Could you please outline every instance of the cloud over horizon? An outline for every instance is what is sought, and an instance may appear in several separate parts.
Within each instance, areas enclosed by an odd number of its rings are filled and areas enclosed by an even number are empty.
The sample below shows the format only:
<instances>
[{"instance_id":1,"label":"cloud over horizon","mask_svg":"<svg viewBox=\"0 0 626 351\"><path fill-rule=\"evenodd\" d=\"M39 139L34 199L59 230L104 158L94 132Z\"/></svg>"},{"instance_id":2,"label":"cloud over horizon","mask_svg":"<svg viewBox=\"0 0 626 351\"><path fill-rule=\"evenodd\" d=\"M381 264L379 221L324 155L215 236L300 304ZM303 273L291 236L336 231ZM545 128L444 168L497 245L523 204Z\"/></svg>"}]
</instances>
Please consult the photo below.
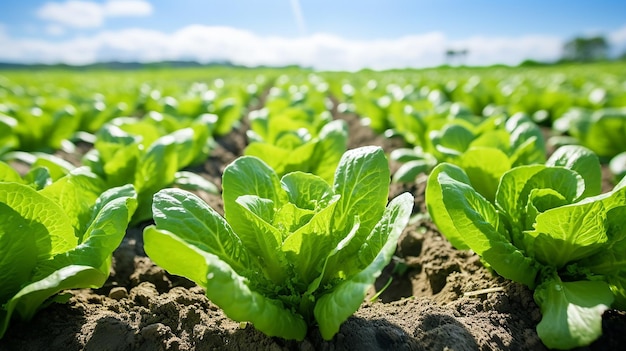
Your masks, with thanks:
<instances>
[{"instance_id":1,"label":"cloud over horizon","mask_svg":"<svg viewBox=\"0 0 626 351\"><path fill-rule=\"evenodd\" d=\"M75 28L95 28L100 27L104 24L106 17L143 16L148 16L152 13L153 9L151 4L144 0L108 0L102 4L89 1L75 0L69 0L64 2L48 2L38 9L36 14L40 19L52 22L58 26L60 25Z\"/></svg>"},{"instance_id":2,"label":"cloud over horizon","mask_svg":"<svg viewBox=\"0 0 626 351\"><path fill-rule=\"evenodd\" d=\"M0 32L0 45L8 49L0 53L0 60L19 61L34 63L64 63L78 65L110 60L149 62L165 60L194 60L204 63L215 61L226 61L247 66L266 65L286 65L295 64L327 70L357 70L363 68L381 69L411 67L429 67L445 63L445 51L451 48L468 49L468 54L464 63L470 65L517 64L526 59L549 61L557 59L561 52L561 39L553 36L489 37L474 37L462 40L450 40L441 31L405 36L396 39L350 40L335 35L319 33L297 38L286 38L274 36L260 36L245 30L221 26L189 25L170 34L154 30L135 28L112 31L102 31L90 36L80 36L60 41L51 42L41 39L13 39Z\"/></svg>"},{"instance_id":3,"label":"cloud over horizon","mask_svg":"<svg viewBox=\"0 0 626 351\"><path fill-rule=\"evenodd\" d=\"M137 27L133 28L107 29L107 19L119 17L147 17L153 14L155 8L146 0L108 0L101 2L82 0L67 0L63 2L46 2L35 11L41 27L49 37L12 37L0 22L0 61L53 64L60 63L79 65L105 61L126 61L151 62L167 60L192 60L204 63L223 61L249 66L268 65L273 66L300 65L322 70L356 70L364 68L383 69L414 67L419 68L436 66L446 63L446 50L466 50L467 54L454 60L453 64L480 65L504 64L516 65L525 60L553 61L561 58L563 42L568 39L553 35L528 35L510 36L482 35L452 40L442 30L405 35L387 39L350 39L334 34L317 32L305 35L306 27L299 0L291 0L292 12L301 36L262 36L251 31L228 26L211 26L199 24L185 25L172 32ZM604 35L618 51L626 48L626 25Z\"/></svg>"},{"instance_id":4,"label":"cloud over horizon","mask_svg":"<svg viewBox=\"0 0 626 351\"><path fill-rule=\"evenodd\" d=\"M268 65L272 66L295 65L307 66L322 70L356 70L364 68L381 69L412 67L420 68L436 66L447 63L477 66L497 64L517 65L525 60L554 61L561 57L564 41L571 39L560 32L551 29L543 35L538 26L532 25L522 31L507 31L508 23L495 25L487 29L477 24L476 30L458 32L453 23L421 27L406 22L411 19L403 13L397 13L403 24L392 34L385 29L395 28L393 20L379 16L380 22L370 23L364 20L368 16L378 16L379 8L365 7L370 12L354 21L336 25L338 18L327 21L319 7L302 5L300 0L290 0L279 6L262 5L272 11L291 8L293 22L289 21L289 10L279 18L238 16L239 6L229 3L187 3L187 7L169 2L151 2L147 0L48 0L42 3L36 2L28 14L4 18L0 25L0 61L24 63L61 63L80 65L106 61L127 61L150 62L168 60L198 61L202 63L225 61L248 66ZM602 34L610 43L613 58L626 51L626 25L622 22L606 28ZM196 16L211 8L224 15L213 18ZM381 37L365 34L350 38L358 28L372 29L369 33L380 33ZM445 53L450 50L460 50L467 53L451 58ZM431 8L433 14L440 14L448 8L440 6ZM271 25L270 33L286 33L273 35L263 34L267 24ZM202 22L217 22L223 25L207 25ZM249 6L260 4L249 0ZM429 31L423 28L441 28Z\"/></svg>"}]
</instances>

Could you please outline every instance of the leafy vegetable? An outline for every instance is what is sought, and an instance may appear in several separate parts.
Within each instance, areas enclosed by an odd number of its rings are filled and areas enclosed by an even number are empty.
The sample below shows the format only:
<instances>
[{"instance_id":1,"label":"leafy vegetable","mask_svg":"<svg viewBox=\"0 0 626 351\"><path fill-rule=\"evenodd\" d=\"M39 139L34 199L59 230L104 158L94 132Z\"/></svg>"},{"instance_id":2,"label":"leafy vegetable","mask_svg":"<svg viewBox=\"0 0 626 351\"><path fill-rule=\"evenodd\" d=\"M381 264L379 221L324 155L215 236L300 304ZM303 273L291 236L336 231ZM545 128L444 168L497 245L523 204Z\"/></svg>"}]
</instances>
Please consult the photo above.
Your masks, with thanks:
<instances>
[{"instance_id":1,"label":"leafy vegetable","mask_svg":"<svg viewBox=\"0 0 626 351\"><path fill-rule=\"evenodd\" d=\"M297 130L281 130L272 141L253 141L244 149L244 154L257 157L265 162L281 176L294 171L310 172L323 178L328 182L332 182L335 169L342 155L347 149L347 126L345 121L335 120L324 125L315 138L305 127ZM272 120L282 121L283 119L272 118Z\"/></svg>"},{"instance_id":2,"label":"leafy vegetable","mask_svg":"<svg viewBox=\"0 0 626 351\"><path fill-rule=\"evenodd\" d=\"M4 155L3 154L18 147L19 143L19 138L15 135L15 131L14 131L18 124L18 121L14 118L1 113L0 114L0 155Z\"/></svg>"},{"instance_id":3,"label":"leafy vegetable","mask_svg":"<svg viewBox=\"0 0 626 351\"><path fill-rule=\"evenodd\" d=\"M447 162L458 165L465 170L475 189L489 200L494 200L498 178L505 172L515 166L545 162L545 147L543 137L538 126L523 114L517 114L504 121L504 116L496 115L486 118L477 118L473 116L460 116L448 121L434 120L422 131L429 136L423 138L425 144L409 149L403 148L394 150L391 154L391 158L404 163L394 175L394 181L413 181L418 174L430 172L439 162Z\"/></svg>"},{"instance_id":4,"label":"leafy vegetable","mask_svg":"<svg viewBox=\"0 0 626 351\"><path fill-rule=\"evenodd\" d=\"M347 148L347 123L342 120L332 120L332 116L326 109L324 102L324 96L318 91L310 89L306 84L297 88L293 86L287 90L274 87L270 93L269 100L263 109L254 111L249 114L250 128L247 132L249 144L244 151L244 155L255 156L262 160L275 170L279 177L294 171L299 171L312 173L321 177L329 183L333 181L334 172L341 157Z\"/></svg>"},{"instance_id":5,"label":"leafy vegetable","mask_svg":"<svg viewBox=\"0 0 626 351\"><path fill-rule=\"evenodd\" d=\"M8 161L17 161L30 166L28 172L22 177L9 165L1 161L1 168L6 169L4 172L0 173L0 181L14 181L26 184L30 184L37 189L41 189L45 186L63 177L76 168L70 163L59 157L47 153L35 152L30 153L18 151L6 153L3 158Z\"/></svg>"},{"instance_id":6,"label":"leafy vegetable","mask_svg":"<svg viewBox=\"0 0 626 351\"><path fill-rule=\"evenodd\" d=\"M391 258L399 236L406 225L412 208L412 196L407 193L394 198L386 208L389 183L389 169L382 148L364 147L346 152L339 163L332 186L316 175L300 172L289 173L281 178L267 165L256 157L246 156L237 159L225 169L223 177L224 218L193 194L176 189L165 189L155 194L153 208L156 225L144 229L144 247L150 258L170 272L188 277L206 289L207 296L235 320L252 322L256 328L270 336L302 340L306 334L307 325L318 324L324 339L331 339L342 324L360 305L368 288Z\"/></svg>"},{"instance_id":7,"label":"leafy vegetable","mask_svg":"<svg viewBox=\"0 0 626 351\"><path fill-rule=\"evenodd\" d=\"M75 288L100 287L108 276L112 252L121 242L126 228L136 206L136 195L131 185L110 189L98 197L93 186L98 183L98 178L93 174L80 169L39 191L27 185L11 182L0 182L0 215L3 219L0 223L0 302L0 338L4 335L12 317L18 317L24 320L30 319L49 298L62 290Z\"/></svg>"},{"instance_id":8,"label":"leafy vegetable","mask_svg":"<svg viewBox=\"0 0 626 351\"><path fill-rule=\"evenodd\" d=\"M203 188L207 191L216 192L216 187L207 181L202 181L188 173L178 173L182 168L206 158L212 141L211 134L211 125L215 120L211 115L202 115L188 123L167 118L160 114L154 113L141 121L133 118L118 118L101 128L96 135L97 138L92 151L85 155L83 162L104 179L109 187L119 186L128 183L133 184L138 194L138 208L133 219L133 224L151 218L150 206L152 197L156 191L173 184L181 178L181 184L190 183Z\"/></svg>"},{"instance_id":9,"label":"leafy vegetable","mask_svg":"<svg viewBox=\"0 0 626 351\"><path fill-rule=\"evenodd\" d=\"M193 119L204 114L209 114L220 117L214 122L214 135L224 135L230 132L233 127L238 125L244 112L245 105L251 97L250 92L241 85L225 86L223 80L217 78L212 87L203 83L193 83L187 91L172 95L166 94L167 90L147 85L142 86L142 90L139 99L145 110L181 119Z\"/></svg>"},{"instance_id":10,"label":"leafy vegetable","mask_svg":"<svg viewBox=\"0 0 626 351\"><path fill-rule=\"evenodd\" d=\"M613 157L609 163L609 168L614 177L618 181L626 176L626 151L623 152Z\"/></svg>"},{"instance_id":11,"label":"leafy vegetable","mask_svg":"<svg viewBox=\"0 0 626 351\"><path fill-rule=\"evenodd\" d=\"M594 111L578 108L572 108L555 122L554 127L557 131L568 134L575 139L575 142L588 148L595 152L603 159L609 159L622 152L626 152L626 122L626 108L607 108Z\"/></svg>"},{"instance_id":12,"label":"leafy vegetable","mask_svg":"<svg viewBox=\"0 0 626 351\"><path fill-rule=\"evenodd\" d=\"M482 257L483 261L504 277L524 284L535 290L534 297L544 317L537 327L537 332L544 343L551 348L567 349L587 345L602 334L602 313L615 302L616 307L624 308L626 270L624 244L626 237L623 221L626 210L626 181L622 180L611 192L599 195L601 176L599 159L592 151L579 146L565 146L557 150L544 165L518 166L504 173L500 179L494 202L490 201L477 192L463 168L447 163L438 164L429 177L426 194L429 213L441 231L456 248L472 250Z\"/></svg>"},{"instance_id":13,"label":"leafy vegetable","mask_svg":"<svg viewBox=\"0 0 626 351\"><path fill-rule=\"evenodd\" d=\"M13 129L19 140L19 148L22 150L35 151L49 151L60 148L73 134L76 130L80 121L80 118L76 109L72 105L58 106L48 100L42 99L43 103L35 106L29 109L22 109L18 111L15 116L18 122Z\"/></svg>"}]
</instances>

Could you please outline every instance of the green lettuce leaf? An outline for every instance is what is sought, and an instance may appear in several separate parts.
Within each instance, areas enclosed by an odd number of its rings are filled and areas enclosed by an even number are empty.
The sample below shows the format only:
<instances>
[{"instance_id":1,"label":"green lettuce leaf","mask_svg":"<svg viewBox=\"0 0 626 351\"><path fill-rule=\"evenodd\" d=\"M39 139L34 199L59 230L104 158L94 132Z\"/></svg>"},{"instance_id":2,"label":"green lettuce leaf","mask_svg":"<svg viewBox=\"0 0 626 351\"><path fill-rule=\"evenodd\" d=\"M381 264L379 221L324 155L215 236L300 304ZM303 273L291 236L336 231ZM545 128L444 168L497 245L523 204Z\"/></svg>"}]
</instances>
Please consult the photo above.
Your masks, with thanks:
<instances>
[{"instance_id":1,"label":"green lettuce leaf","mask_svg":"<svg viewBox=\"0 0 626 351\"><path fill-rule=\"evenodd\" d=\"M470 248L485 259L496 272L504 277L524 284L533 288L538 271L538 265L522 251L513 245L500 227L499 217L494 206L478 193L468 184L450 177L446 172L440 172L437 179L441 187L443 201L445 209L448 213L449 218L454 218L452 224L455 228L457 233L463 233L460 239Z\"/></svg>"},{"instance_id":2,"label":"green lettuce leaf","mask_svg":"<svg viewBox=\"0 0 626 351\"><path fill-rule=\"evenodd\" d=\"M285 253L287 258L291 263L301 279L307 285L322 274L322 264L332 246L336 245L336 241L341 238L333 235L331 228L331 223L338 201L337 200L316 214L304 225L299 228L285 239L282 245L282 249Z\"/></svg>"},{"instance_id":3,"label":"green lettuce leaf","mask_svg":"<svg viewBox=\"0 0 626 351\"><path fill-rule=\"evenodd\" d=\"M460 156L456 163L465 171L473 187L488 200L493 203L495 199L498 183L502 175L511 168L511 164L507 155L497 148L481 147L472 147ZM484 160L490 160L487 162Z\"/></svg>"},{"instance_id":4,"label":"green lettuce leaf","mask_svg":"<svg viewBox=\"0 0 626 351\"><path fill-rule=\"evenodd\" d=\"M243 273L250 266L248 253L241 240L233 231L226 221L201 199L191 193L178 189L165 189L154 194L153 208L154 220L159 229L176 233L180 233L186 243L217 256L236 270Z\"/></svg>"},{"instance_id":5,"label":"green lettuce leaf","mask_svg":"<svg viewBox=\"0 0 626 351\"><path fill-rule=\"evenodd\" d=\"M369 288L380 274L382 270L389 262L395 250L398 238L408 222L413 204L413 197L406 193L397 197L390 202L381 220L369 235L369 239L359 252L360 261L368 264L363 270L337 286L331 291L321 296L315 306L314 311L315 318L318 323L321 334L324 339L329 340L338 332L341 324L359 308Z\"/></svg>"},{"instance_id":6,"label":"green lettuce leaf","mask_svg":"<svg viewBox=\"0 0 626 351\"><path fill-rule=\"evenodd\" d=\"M22 177L20 175L13 167L6 163L2 161L0 161L0 181L3 182L12 182L23 183Z\"/></svg>"},{"instance_id":7,"label":"green lettuce leaf","mask_svg":"<svg viewBox=\"0 0 626 351\"><path fill-rule=\"evenodd\" d=\"M0 287L0 305L0 338L5 333L12 316L16 315L26 320L31 318L47 299L64 289L98 287L102 285L108 276L111 255L122 239L129 221L136 207L136 193L131 185L108 190L93 202L77 202L71 205L70 200L78 198L81 181L75 182L76 191L64 192L65 185L46 191L38 192L26 185L15 183L0 183L0 212L5 220L0 226L0 247L4 255L0 261ZM68 215L84 214L88 208L91 214L84 223L73 221ZM61 179L79 180L81 173L69 175ZM88 187L83 190L88 199L93 183L87 180ZM65 199L63 194L68 194L69 200ZM60 200L60 205L54 200Z\"/></svg>"},{"instance_id":8,"label":"green lettuce leaf","mask_svg":"<svg viewBox=\"0 0 626 351\"><path fill-rule=\"evenodd\" d=\"M41 190L40 193L60 205L63 210L72 222L78 236L85 232L88 223L92 215L90 206L92 206L105 188L104 182L95 174L91 172L85 166L72 171L66 176L58 180Z\"/></svg>"},{"instance_id":9,"label":"green lettuce leaf","mask_svg":"<svg viewBox=\"0 0 626 351\"><path fill-rule=\"evenodd\" d=\"M35 235L35 243L38 262L47 260L58 254L69 250L78 244L78 239L75 234L73 229L68 231L67 229L72 227L72 223L69 217L63 211L57 203L28 186L15 183L0 183L0 202L6 205L5 209L12 209L13 213L19 214L28 224L27 231L19 227L15 227L10 222L4 224L8 226L5 233L12 231L23 232L33 232Z\"/></svg>"},{"instance_id":10,"label":"green lettuce leaf","mask_svg":"<svg viewBox=\"0 0 626 351\"><path fill-rule=\"evenodd\" d=\"M210 300L222 308L228 317L238 321L251 321L255 327L269 336L278 336L288 339L304 340L307 329L307 324L301 316L292 312L284 307L280 301L269 298L253 290L250 286L249 280L238 273L222 259L193 245L189 245L182 237L151 226L144 231L144 247L148 255L171 273L187 277L206 289L206 294ZM176 230L183 235L192 234L184 230Z\"/></svg>"},{"instance_id":11,"label":"green lettuce leaf","mask_svg":"<svg viewBox=\"0 0 626 351\"><path fill-rule=\"evenodd\" d=\"M533 247L532 251L537 260L547 265L559 268L570 262L589 256L604 247L608 239L605 223L606 219L606 214L601 202L591 202L593 203L568 205L551 209L537 215L533 231L525 231L526 247Z\"/></svg>"},{"instance_id":12,"label":"green lettuce leaf","mask_svg":"<svg viewBox=\"0 0 626 351\"><path fill-rule=\"evenodd\" d=\"M590 150L580 146L567 145L557 149L546 162L546 166L561 166L575 171L582 176L585 184L584 191L579 198L584 198L597 195L601 192L601 182L602 178L600 162L597 155Z\"/></svg>"},{"instance_id":13,"label":"green lettuce leaf","mask_svg":"<svg viewBox=\"0 0 626 351\"><path fill-rule=\"evenodd\" d=\"M435 167L429 176L426 191L426 205L433 221L451 244L456 248L460 250L467 250L469 247L461 233L455 227L452 219L445 206L441 184L438 179L439 175L443 173L462 183L469 184L470 182L467 176L463 170L457 166L447 163L442 163Z\"/></svg>"},{"instance_id":14,"label":"green lettuce leaf","mask_svg":"<svg viewBox=\"0 0 626 351\"><path fill-rule=\"evenodd\" d=\"M364 242L374 226L381 218L386 206L388 197L390 180L390 173L387 160L382 149L378 147L369 146L347 151L343 156L336 171L333 187L334 193L340 195L331 223L331 232L348 233L354 225L354 222L358 215L359 228L354 238L347 247L329 260L329 272L335 272L339 275L352 275L355 270L359 270L354 257ZM332 275L327 278L332 280Z\"/></svg>"},{"instance_id":15,"label":"green lettuce leaf","mask_svg":"<svg viewBox=\"0 0 626 351\"><path fill-rule=\"evenodd\" d=\"M543 343L549 348L562 349L569 349L589 345L602 334L602 315L609 307L613 301L613 296L608 284L602 281L589 281L563 282L559 279L549 280L537 287L534 293L534 297L542 312L542 319L537 326L537 332Z\"/></svg>"},{"instance_id":16,"label":"green lettuce leaf","mask_svg":"<svg viewBox=\"0 0 626 351\"><path fill-rule=\"evenodd\" d=\"M371 284L391 257L399 235L408 222L413 202L411 194L405 194L394 200L386 208L390 175L383 149L376 147L366 147L345 152L339 163L333 186L317 175L300 172L287 173L280 181L275 171L258 158L247 156L239 157L224 170L223 179L225 218L219 215L195 195L176 189L161 190L154 196L153 209L156 225L147 227L144 232L144 247L151 259L172 273L186 276L207 289L207 296L224 310L229 317L239 321L251 321L256 328L268 335L300 340L305 337L307 326L317 322L324 331L323 338L331 338L344 320L358 308L364 297L363 286ZM314 308L322 297L333 293L337 287L354 278L354 284L342 285L341 299L350 301L335 312L322 313L318 319Z\"/></svg>"},{"instance_id":17,"label":"green lettuce leaf","mask_svg":"<svg viewBox=\"0 0 626 351\"><path fill-rule=\"evenodd\" d=\"M540 306L544 317L536 330L547 347L565 349L589 345L602 333L602 314L615 300L615 306L621 308L626 305L626 258L624 254L626 238L623 221L626 214L626 181L619 182L611 192L598 195L600 178L598 158L587 149L571 145L557 150L545 165L516 166L502 175L495 196L494 204L479 194L462 168L443 163L436 167L429 177L426 193L427 206L433 220L447 239L457 248L473 250L487 264L503 277L523 283L535 290L535 299Z\"/></svg>"}]
</instances>

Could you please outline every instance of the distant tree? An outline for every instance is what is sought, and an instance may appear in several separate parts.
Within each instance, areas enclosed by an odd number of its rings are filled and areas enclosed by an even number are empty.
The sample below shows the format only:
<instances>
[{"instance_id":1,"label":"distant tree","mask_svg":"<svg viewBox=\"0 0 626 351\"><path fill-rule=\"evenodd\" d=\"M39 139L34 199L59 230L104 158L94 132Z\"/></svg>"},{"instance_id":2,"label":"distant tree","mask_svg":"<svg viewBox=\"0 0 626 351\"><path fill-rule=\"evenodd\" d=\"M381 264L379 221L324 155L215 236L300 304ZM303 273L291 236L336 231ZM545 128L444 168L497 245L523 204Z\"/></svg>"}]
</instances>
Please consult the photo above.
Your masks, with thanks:
<instances>
[{"instance_id":1,"label":"distant tree","mask_svg":"<svg viewBox=\"0 0 626 351\"><path fill-rule=\"evenodd\" d=\"M449 64L454 63L454 61L458 61L460 63L464 63L466 58L468 54L468 50L466 49L459 50L447 49L445 53L446 57L446 63Z\"/></svg>"},{"instance_id":2,"label":"distant tree","mask_svg":"<svg viewBox=\"0 0 626 351\"><path fill-rule=\"evenodd\" d=\"M563 50L563 60L568 61L586 62L602 60L606 59L608 57L609 45L606 39L602 36L598 36L589 38L581 37L577 37L565 43Z\"/></svg>"},{"instance_id":3,"label":"distant tree","mask_svg":"<svg viewBox=\"0 0 626 351\"><path fill-rule=\"evenodd\" d=\"M550 64L548 63L530 59L527 59L523 61L517 66L522 67L532 67L545 66Z\"/></svg>"}]
</instances>

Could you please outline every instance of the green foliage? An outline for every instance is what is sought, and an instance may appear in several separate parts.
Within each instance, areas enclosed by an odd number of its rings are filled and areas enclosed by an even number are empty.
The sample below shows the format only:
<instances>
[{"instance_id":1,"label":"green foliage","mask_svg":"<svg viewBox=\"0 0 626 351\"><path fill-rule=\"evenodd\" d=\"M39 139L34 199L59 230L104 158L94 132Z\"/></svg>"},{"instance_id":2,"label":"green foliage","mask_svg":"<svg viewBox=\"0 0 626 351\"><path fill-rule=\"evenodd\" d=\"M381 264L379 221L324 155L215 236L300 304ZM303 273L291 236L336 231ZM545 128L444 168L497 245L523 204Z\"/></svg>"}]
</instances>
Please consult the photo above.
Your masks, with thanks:
<instances>
[{"instance_id":1,"label":"green foliage","mask_svg":"<svg viewBox=\"0 0 626 351\"><path fill-rule=\"evenodd\" d=\"M331 339L342 324L361 304L368 288L391 258L399 236L408 222L413 200L409 193L398 196L387 205L389 170L382 148L364 147L346 152L339 163L332 186L316 175L292 171L281 178L267 165L256 157L246 156L237 159L225 169L223 179L224 219L195 195L176 189L165 189L155 194L153 211L156 225L147 227L144 232L145 249L151 259L171 273L185 276L206 288L207 296L235 320L252 322L256 328L268 335L301 340L305 337L308 325L318 324L324 339Z\"/></svg>"},{"instance_id":2,"label":"green foliage","mask_svg":"<svg viewBox=\"0 0 626 351\"><path fill-rule=\"evenodd\" d=\"M56 109L46 106L37 106L33 107L29 110L19 110L16 116L18 123L13 129L15 134L19 140L19 149L29 151L47 151L61 148L64 141L71 138L78 126L80 119L75 108L70 105Z\"/></svg>"},{"instance_id":3,"label":"green foliage","mask_svg":"<svg viewBox=\"0 0 626 351\"><path fill-rule=\"evenodd\" d=\"M123 118L116 118L97 132L93 150L84 156L83 162L104 179L108 187L119 186L125 184L133 184L138 194L138 208L133 219L133 224L151 218L151 197L159 190L180 180L179 184L191 183L212 192L216 191L216 187L207 181L202 182L187 173L179 173L182 168L204 160L207 156L212 143L211 131L215 118L208 114L199 116L192 120L178 119L151 112L145 119Z\"/></svg>"},{"instance_id":4,"label":"green foliage","mask_svg":"<svg viewBox=\"0 0 626 351\"><path fill-rule=\"evenodd\" d=\"M498 180L504 172L516 166L544 162L546 150L542 134L538 126L524 114L516 114L505 121L504 116L496 115L486 118L464 115L451 118L436 118L421 121L420 139L425 143L410 149L402 148L392 151L391 158L404 163L394 175L394 181L403 182L414 181L416 176L422 173L429 173L438 163L446 162L458 165L465 170L474 188L489 200L494 200ZM421 115L416 114L414 119L419 121Z\"/></svg>"},{"instance_id":5,"label":"green foliage","mask_svg":"<svg viewBox=\"0 0 626 351\"><path fill-rule=\"evenodd\" d=\"M4 154L9 151L17 148L19 144L19 139L15 132L15 128L17 127L18 123L16 119L12 117L0 113L0 156Z\"/></svg>"},{"instance_id":6,"label":"green foliage","mask_svg":"<svg viewBox=\"0 0 626 351\"><path fill-rule=\"evenodd\" d=\"M250 114L250 128L247 132L250 142L244 151L244 155L254 156L262 160L275 170L279 177L291 172L298 171L312 173L319 176L328 182L332 183L335 169L342 155L347 150L347 123L342 120L332 120L328 112L317 114L314 107L303 108L305 102L297 100L297 106L289 105L295 103L287 98L274 97L267 108Z\"/></svg>"},{"instance_id":7,"label":"green foliage","mask_svg":"<svg viewBox=\"0 0 626 351\"><path fill-rule=\"evenodd\" d=\"M28 184L38 190L56 181L76 169L73 165L61 158L50 154L37 152L29 152L13 151L4 155L4 159L8 161L17 161L29 166L28 172L21 176L7 163L0 161L0 168L4 171L0 173L0 181L12 181L24 184Z\"/></svg>"},{"instance_id":8,"label":"green foliage","mask_svg":"<svg viewBox=\"0 0 626 351\"><path fill-rule=\"evenodd\" d=\"M613 298L606 282L600 281L585 281L563 282L558 277L547 281L535 291L535 299L541 307L543 318L537 326L538 335L546 345L561 349L570 349L584 345L590 345L602 332L602 319L597 317L602 315L605 310L611 305ZM581 318L572 323L568 320L576 316L595 316L591 318Z\"/></svg>"},{"instance_id":9,"label":"green foliage","mask_svg":"<svg viewBox=\"0 0 626 351\"><path fill-rule=\"evenodd\" d=\"M544 165L545 149L536 122L563 134L552 144L579 143L600 155L601 162L608 162L617 182L624 176L625 66L622 62L566 66L515 68L505 67L314 73L308 70L230 69L135 70L118 74L110 71L80 70L2 71L0 78L0 159L0 182L12 184L8 194L28 193L29 204L44 204L46 216L62 219L64 229L73 228L73 240L52 258L31 257L46 241L44 231L60 236L47 219L32 220L24 205L17 210L3 203L2 252L25 252L12 262L0 260L0 296L2 329L12 316L27 317L59 289L100 285L108 272L105 253L86 252L94 215L94 204L104 189L132 183L139 194L134 223L150 218L153 194L168 185L218 192L217 186L184 168L204 162L213 145L212 135L227 135L239 123L247 108L264 101L262 112L250 113L249 145L245 152L263 160L246 157L227 168L225 187L226 219L220 217L199 200L181 191L167 190L156 195L161 207L157 226L146 231L148 246L165 245L169 250L151 250L164 266L209 288L212 299L237 320L249 320L268 334L300 339L307 325L318 324L323 336L330 338L361 302L363 292L390 256L398 229L392 223L405 215L408 199L394 200L385 211L382 187L366 181L352 184L345 175L360 172L360 168L334 172L346 147L346 124L332 119L329 111L359 114L364 124L388 137L401 136L411 148L392 151L391 157L403 163L393 180L413 181L418 174L432 172L428 186L429 209L438 226L457 248L474 250L498 273L533 287L544 317L537 330L548 346L569 347L591 343L599 333L598 315L609 306L626 309L623 180L612 193L601 195L598 161L582 148L562 148ZM96 144L82 161L92 169L76 168L45 152L65 151ZM365 193L364 201L344 202L347 193ZM31 166L21 175L8 164L18 161ZM25 234L16 234L13 225L34 229ZM122 216L106 225L123 227ZM237 173L249 177L237 183ZM386 178L384 172L368 179ZM116 238L103 250L109 252Z\"/></svg>"},{"instance_id":10,"label":"green foliage","mask_svg":"<svg viewBox=\"0 0 626 351\"><path fill-rule=\"evenodd\" d=\"M544 165L531 165L514 167L501 176L494 200L488 200L477 191L463 169L448 163L437 165L429 177L426 193L428 210L441 232L456 248L473 250L496 272L504 277L524 284L535 290L535 300L541 308L543 317L537 328L540 338L550 348L566 349L587 345L602 334L602 314L615 301L617 307L623 308L626 294L625 286L626 266L624 262L623 246L625 235L623 220L626 210L626 181L622 181L609 193L600 195L601 176L599 159L592 151L579 146L568 146L558 149Z\"/></svg>"},{"instance_id":11,"label":"green foliage","mask_svg":"<svg viewBox=\"0 0 626 351\"><path fill-rule=\"evenodd\" d=\"M27 185L11 182L0 182L0 251L2 255L0 261L0 338L4 335L11 319L17 317L23 320L29 320L49 298L62 290L76 288L101 287L108 276L112 252L121 242L126 228L136 206L136 195L132 186L128 185L108 190L100 195L98 186L98 178L93 174L81 169L66 176L39 191Z\"/></svg>"},{"instance_id":12,"label":"green foliage","mask_svg":"<svg viewBox=\"0 0 626 351\"><path fill-rule=\"evenodd\" d=\"M602 36L596 36L594 37L576 37L566 42L564 46L564 54L562 59L566 61L573 61L586 62L604 60L607 58L609 50L609 44L606 38Z\"/></svg>"},{"instance_id":13,"label":"green foliage","mask_svg":"<svg viewBox=\"0 0 626 351\"><path fill-rule=\"evenodd\" d=\"M626 176L626 150L612 158L609 164L609 168L611 172L614 176L617 181L618 181Z\"/></svg>"},{"instance_id":14,"label":"green foliage","mask_svg":"<svg viewBox=\"0 0 626 351\"><path fill-rule=\"evenodd\" d=\"M603 160L607 160L622 152L626 152L626 108L609 108L592 111L578 108L570 110L555 122L554 128L561 133L566 133L575 139L573 142L585 146L599 155Z\"/></svg>"},{"instance_id":15,"label":"green foliage","mask_svg":"<svg viewBox=\"0 0 626 351\"><path fill-rule=\"evenodd\" d=\"M173 91L171 95L167 95L168 91L156 87L144 86L138 99L143 108L148 111L173 116L179 119L193 119L204 114L210 114L217 117L213 124L213 134L222 136L229 133L234 126L238 126L244 111L246 103L250 100L251 94L240 85L228 86L224 87L224 81L216 78L216 83L212 86L198 83L192 84L187 91Z\"/></svg>"},{"instance_id":16,"label":"green foliage","mask_svg":"<svg viewBox=\"0 0 626 351\"><path fill-rule=\"evenodd\" d=\"M316 137L312 137L307 129L290 130L286 129L276 135L274 141L254 141L249 144L244 151L245 155L257 157L265 162L281 176L294 171L310 172L321 177L328 182L332 182L334 171L342 155L347 149L347 127L345 122L337 120L328 123L323 126ZM289 120L289 116L283 119L274 118L271 120L282 121Z\"/></svg>"}]
</instances>

